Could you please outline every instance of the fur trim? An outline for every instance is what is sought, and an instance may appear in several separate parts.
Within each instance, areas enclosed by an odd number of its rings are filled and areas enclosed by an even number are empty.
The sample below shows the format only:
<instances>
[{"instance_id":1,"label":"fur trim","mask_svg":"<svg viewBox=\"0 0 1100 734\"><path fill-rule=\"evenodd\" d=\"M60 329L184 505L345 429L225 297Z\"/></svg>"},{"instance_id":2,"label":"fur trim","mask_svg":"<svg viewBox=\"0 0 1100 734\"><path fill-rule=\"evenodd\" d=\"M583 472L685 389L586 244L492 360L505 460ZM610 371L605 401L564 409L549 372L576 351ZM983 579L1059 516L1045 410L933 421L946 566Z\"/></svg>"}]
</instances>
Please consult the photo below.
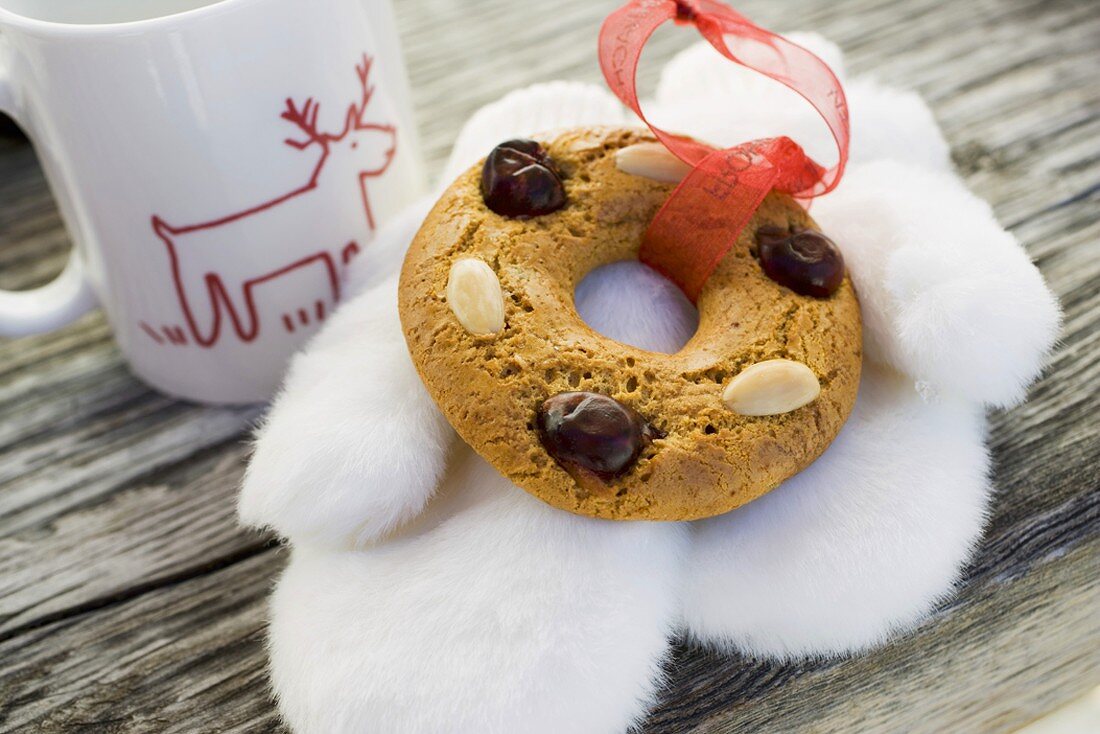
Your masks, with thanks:
<instances>
[{"instance_id":1,"label":"fur trim","mask_svg":"<svg viewBox=\"0 0 1100 734\"><path fill-rule=\"evenodd\" d=\"M272 676L281 711L294 731L329 734L360 732L497 734L626 731L653 699L676 613L686 527L674 524L615 523L576 516L556 510L517 489L465 447L458 454L429 512L387 544L361 551L327 552L297 544L271 605Z\"/></svg>"},{"instance_id":2,"label":"fur trim","mask_svg":"<svg viewBox=\"0 0 1100 734\"><path fill-rule=\"evenodd\" d=\"M643 715L657 688L668 635L683 623L695 639L723 648L783 657L846 653L866 648L916 624L951 588L980 531L989 497L982 404L1005 405L1020 400L1055 339L1058 306L1018 243L950 172L946 145L925 104L915 95L855 79L847 84L853 123L852 169L836 192L814 204L814 216L841 246L862 298L868 359L855 411L836 441L814 465L756 502L719 518L692 523L617 523L573 516L545 505L513 486L458 442L416 378L397 320L393 272L429 201L407 212L373 241L356 282L368 290L344 307L292 365L287 382L260 434L239 502L243 522L274 528L294 544L293 556L272 600L270 641L273 679L283 717L299 732L622 732ZM783 131L828 156L822 125L782 97L790 92L713 60L713 52L697 45L671 61L656 98L654 120L720 144ZM640 264L624 262L593 273L577 288L577 310L590 325L613 338L657 351L674 351L690 337L698 317L675 288ZM590 85L559 83L516 92L476 114L458 139L445 182L505 138L574 124L622 123L625 114L608 92ZM839 50L818 36L794 36L839 69Z\"/></svg>"}]
</instances>

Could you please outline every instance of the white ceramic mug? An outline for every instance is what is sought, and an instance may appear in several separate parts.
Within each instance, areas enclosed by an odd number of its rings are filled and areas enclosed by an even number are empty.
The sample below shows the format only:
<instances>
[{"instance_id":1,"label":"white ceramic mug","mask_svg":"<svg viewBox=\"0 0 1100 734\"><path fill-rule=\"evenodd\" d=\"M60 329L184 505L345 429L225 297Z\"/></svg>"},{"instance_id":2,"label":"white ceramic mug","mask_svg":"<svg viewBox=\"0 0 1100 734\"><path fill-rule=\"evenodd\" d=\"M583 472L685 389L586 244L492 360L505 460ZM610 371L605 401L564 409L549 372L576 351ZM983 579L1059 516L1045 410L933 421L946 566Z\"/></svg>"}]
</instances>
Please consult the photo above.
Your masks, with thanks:
<instances>
[{"instance_id":1,"label":"white ceramic mug","mask_svg":"<svg viewBox=\"0 0 1100 734\"><path fill-rule=\"evenodd\" d=\"M152 385L172 395L208 402L249 403L272 395L287 359L340 301L345 268L370 241L377 225L424 191L402 60L390 0L0 0L0 110L12 115L32 139L75 246L69 264L57 280L35 291L0 292L0 334L14 336L56 328L101 303L133 371Z\"/></svg>"}]
</instances>

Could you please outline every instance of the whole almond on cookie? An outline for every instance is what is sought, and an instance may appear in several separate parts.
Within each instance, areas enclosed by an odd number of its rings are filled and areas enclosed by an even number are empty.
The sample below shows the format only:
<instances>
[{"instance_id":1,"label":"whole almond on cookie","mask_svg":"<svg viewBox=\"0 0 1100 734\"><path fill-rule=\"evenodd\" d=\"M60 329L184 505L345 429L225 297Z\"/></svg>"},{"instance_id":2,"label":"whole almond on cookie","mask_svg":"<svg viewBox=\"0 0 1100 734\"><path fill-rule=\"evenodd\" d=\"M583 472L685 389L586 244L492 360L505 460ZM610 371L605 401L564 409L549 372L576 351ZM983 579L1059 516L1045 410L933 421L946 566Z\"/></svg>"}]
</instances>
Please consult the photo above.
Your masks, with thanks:
<instances>
[{"instance_id":1,"label":"whole almond on cookie","mask_svg":"<svg viewBox=\"0 0 1100 734\"><path fill-rule=\"evenodd\" d=\"M679 183L691 170L691 166L682 161L669 151L663 144L655 142L642 142L616 150L615 159L617 168L625 173L639 176L666 183Z\"/></svg>"},{"instance_id":2,"label":"whole almond on cookie","mask_svg":"<svg viewBox=\"0 0 1100 734\"><path fill-rule=\"evenodd\" d=\"M449 274L446 291L447 302L452 312L464 328L471 333L483 335L499 333L505 326L503 296L498 277L489 265L477 258L468 257L458 259L452 264Z\"/></svg>"},{"instance_id":3,"label":"whole almond on cookie","mask_svg":"<svg viewBox=\"0 0 1100 734\"><path fill-rule=\"evenodd\" d=\"M795 410L815 400L820 393L819 381L810 368L801 362L785 359L773 359L753 364L734 377L723 391L722 398L728 408L739 414L749 416L764 416L781 414Z\"/></svg>"}]
</instances>

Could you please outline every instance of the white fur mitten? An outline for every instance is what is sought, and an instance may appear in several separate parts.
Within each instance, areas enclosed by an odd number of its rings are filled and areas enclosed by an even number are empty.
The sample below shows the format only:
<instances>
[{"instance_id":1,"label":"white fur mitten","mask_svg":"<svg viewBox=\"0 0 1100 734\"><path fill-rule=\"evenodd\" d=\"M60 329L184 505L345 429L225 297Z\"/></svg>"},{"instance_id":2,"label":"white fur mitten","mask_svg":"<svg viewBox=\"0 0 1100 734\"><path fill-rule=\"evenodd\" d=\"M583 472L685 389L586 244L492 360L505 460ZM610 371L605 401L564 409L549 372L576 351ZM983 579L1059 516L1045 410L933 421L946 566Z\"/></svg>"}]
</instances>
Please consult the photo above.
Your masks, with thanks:
<instances>
[{"instance_id":1,"label":"white fur mitten","mask_svg":"<svg viewBox=\"0 0 1100 734\"><path fill-rule=\"evenodd\" d=\"M282 537L332 548L347 548L375 541L420 512L443 475L445 455L455 436L417 376L404 342L396 308L397 274L391 274L428 209L418 204L387 228L370 244L370 273L381 272L383 279L333 315L326 327L292 360L281 392L261 427L239 498L239 516L246 525L271 528ZM416 448L393 451L393 446Z\"/></svg>"},{"instance_id":2,"label":"white fur mitten","mask_svg":"<svg viewBox=\"0 0 1100 734\"><path fill-rule=\"evenodd\" d=\"M271 673L281 712L296 732L621 733L642 718L658 687L669 634L682 627L704 644L782 657L853 652L910 627L950 590L981 529L989 498L984 406L1018 402L1051 347L1058 324L1058 306L1018 244L950 171L946 144L920 98L856 79L848 82L853 128L852 165L837 191L814 203L813 216L841 247L861 299L867 358L855 410L835 442L813 465L764 497L726 515L692 523L614 522L570 515L528 496L458 442L417 378L398 323L394 271L429 201L385 229L356 277L362 294L344 306L291 367L285 387L261 430L239 502L242 520L289 537L294 553L271 602ZM806 141L812 154L829 141L783 89L744 74L699 44L671 61L652 108L658 123L722 145L781 132ZM676 288L639 263L620 263L590 274L575 293L578 312L597 332L650 350L674 352L695 332L696 314ZM445 183L503 139L576 124L621 124L626 117L617 102L598 86L560 83L519 91L477 113L459 137ZM814 35L793 36L840 68L840 50Z\"/></svg>"}]
</instances>

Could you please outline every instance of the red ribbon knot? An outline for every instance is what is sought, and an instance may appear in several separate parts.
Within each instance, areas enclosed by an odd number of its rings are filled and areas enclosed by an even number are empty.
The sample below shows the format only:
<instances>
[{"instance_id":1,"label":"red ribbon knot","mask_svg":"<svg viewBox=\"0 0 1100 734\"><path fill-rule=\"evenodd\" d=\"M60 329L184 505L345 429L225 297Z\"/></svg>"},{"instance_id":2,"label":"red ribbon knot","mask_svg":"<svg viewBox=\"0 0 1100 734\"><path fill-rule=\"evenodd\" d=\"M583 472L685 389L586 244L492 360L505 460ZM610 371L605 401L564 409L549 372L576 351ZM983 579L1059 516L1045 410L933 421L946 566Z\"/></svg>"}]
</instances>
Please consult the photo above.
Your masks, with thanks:
<instances>
[{"instance_id":1,"label":"red ribbon knot","mask_svg":"<svg viewBox=\"0 0 1100 734\"><path fill-rule=\"evenodd\" d=\"M675 22L681 24L694 23L699 13L699 11L690 0L675 0L676 4L676 11Z\"/></svg>"},{"instance_id":2,"label":"red ribbon knot","mask_svg":"<svg viewBox=\"0 0 1100 734\"><path fill-rule=\"evenodd\" d=\"M694 168L670 195L647 229L639 254L641 260L676 283L695 302L708 278L735 242L767 194L774 189L805 200L831 191L841 179L848 158L849 136L847 104L841 85L827 65L811 52L756 25L717 0L631 0L607 17L599 34L599 59L605 79L616 96L636 113L671 152ZM667 21L694 25L700 35L728 60L777 80L806 99L826 122L839 151L838 163L827 169L812 160L795 141L785 137L759 139L722 150L662 130L645 119L637 94L636 75L642 49L657 27Z\"/></svg>"}]
</instances>

